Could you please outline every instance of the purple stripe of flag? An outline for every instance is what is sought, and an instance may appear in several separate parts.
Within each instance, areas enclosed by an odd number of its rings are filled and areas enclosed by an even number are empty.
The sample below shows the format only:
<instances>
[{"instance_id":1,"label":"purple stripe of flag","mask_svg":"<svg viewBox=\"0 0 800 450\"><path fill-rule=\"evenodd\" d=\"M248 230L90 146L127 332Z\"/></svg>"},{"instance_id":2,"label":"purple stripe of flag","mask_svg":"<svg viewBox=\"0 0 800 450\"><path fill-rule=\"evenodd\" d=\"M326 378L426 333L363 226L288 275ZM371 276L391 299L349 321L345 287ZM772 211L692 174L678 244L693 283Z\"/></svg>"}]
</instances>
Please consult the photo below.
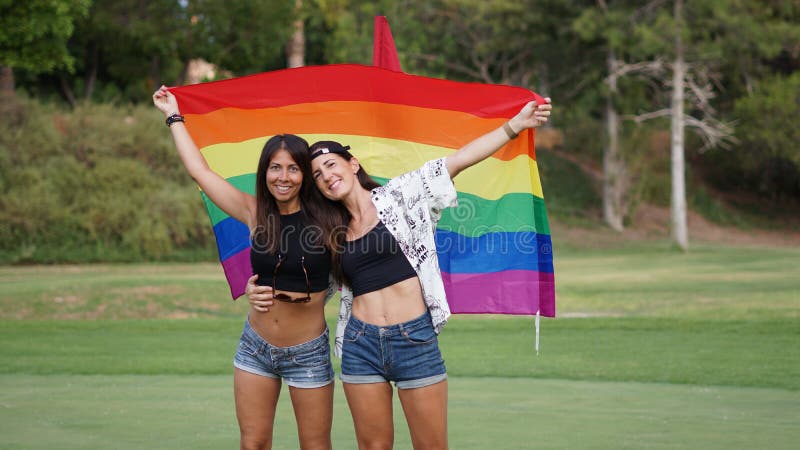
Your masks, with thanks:
<instances>
[{"instance_id":1,"label":"purple stripe of flag","mask_svg":"<svg viewBox=\"0 0 800 450\"><path fill-rule=\"evenodd\" d=\"M223 270L228 281L233 299L236 299L245 293L246 284L252 273L252 268L250 260L250 248L248 247L222 261Z\"/></svg>"},{"instance_id":2,"label":"purple stripe of flag","mask_svg":"<svg viewBox=\"0 0 800 450\"><path fill-rule=\"evenodd\" d=\"M453 313L470 314L506 314L527 315L536 314L538 309L541 315L548 317L555 317L554 273L550 273L526 270L511 270L502 272L469 274L465 273L442 273L449 305Z\"/></svg>"}]
</instances>

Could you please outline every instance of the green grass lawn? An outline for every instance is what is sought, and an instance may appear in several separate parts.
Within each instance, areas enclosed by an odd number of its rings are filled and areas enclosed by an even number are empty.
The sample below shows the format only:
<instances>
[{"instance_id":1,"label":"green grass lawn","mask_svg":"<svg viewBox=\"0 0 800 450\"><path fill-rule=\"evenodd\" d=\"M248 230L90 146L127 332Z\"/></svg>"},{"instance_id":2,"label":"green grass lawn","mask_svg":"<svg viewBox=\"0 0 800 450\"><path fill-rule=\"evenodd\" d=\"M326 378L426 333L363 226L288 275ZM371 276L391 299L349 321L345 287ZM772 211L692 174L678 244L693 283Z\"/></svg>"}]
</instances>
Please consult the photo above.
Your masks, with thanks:
<instances>
[{"instance_id":1,"label":"green grass lawn","mask_svg":"<svg viewBox=\"0 0 800 450\"><path fill-rule=\"evenodd\" d=\"M440 340L449 375L460 377L510 377L652 382L682 384L771 387L800 390L800 328L795 320L775 320L755 322L630 318L561 319L544 322L541 354L534 353L533 319L528 318L456 317L441 335ZM0 321L0 373L46 375L50 374L157 375L163 374L206 375L230 373L233 355L242 324L242 319L204 319L187 320L162 319L103 321Z\"/></svg>"},{"instance_id":2,"label":"green grass lawn","mask_svg":"<svg viewBox=\"0 0 800 450\"><path fill-rule=\"evenodd\" d=\"M580 251L574 249L556 253L559 319L542 319L540 355L535 355L532 317L454 316L440 338L450 377L449 425L452 448L794 448L800 434L800 249L699 247L684 255L662 246ZM233 448L238 436L231 395L231 360L247 308L246 301L231 302L217 264L147 264L13 267L0 267L0 448L173 448ZM343 394L337 391L334 448L355 448L352 427ZM275 448L297 448L296 434L287 394L279 405ZM408 434L398 406L396 448L410 448ZM337 306L333 301L326 310L332 326Z\"/></svg>"},{"instance_id":3,"label":"green grass lawn","mask_svg":"<svg viewBox=\"0 0 800 450\"><path fill-rule=\"evenodd\" d=\"M800 437L797 415L800 393L774 389L688 386L667 384L576 381L518 378L481 378L453 377L449 382L449 432L451 449L591 448L596 449L670 449L793 448ZM232 449L238 446L238 429L235 421L231 375L153 376L0 375L0 446L4 449ZM333 433L334 448L356 449L352 424L341 387L337 382ZM297 438L293 416L285 387L277 413L274 449L297 449ZM398 402L395 403L396 449L410 448L410 439Z\"/></svg>"}]
</instances>

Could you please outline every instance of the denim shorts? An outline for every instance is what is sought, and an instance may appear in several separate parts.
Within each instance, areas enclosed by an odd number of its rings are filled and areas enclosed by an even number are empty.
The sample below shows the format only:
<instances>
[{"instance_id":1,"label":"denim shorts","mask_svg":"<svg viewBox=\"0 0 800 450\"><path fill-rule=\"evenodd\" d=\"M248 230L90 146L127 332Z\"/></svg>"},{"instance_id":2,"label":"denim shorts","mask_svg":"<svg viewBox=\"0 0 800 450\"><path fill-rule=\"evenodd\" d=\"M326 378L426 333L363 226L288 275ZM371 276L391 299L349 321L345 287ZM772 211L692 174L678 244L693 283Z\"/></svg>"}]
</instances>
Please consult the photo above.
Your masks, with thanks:
<instances>
[{"instance_id":1,"label":"denim shorts","mask_svg":"<svg viewBox=\"0 0 800 450\"><path fill-rule=\"evenodd\" d=\"M418 388L441 382L447 378L445 366L438 344L438 340L433 328L430 315L427 311L423 315L408 322L387 326L380 326L364 323L351 315L344 333L340 379L344 382L354 384L362 384L392 381L400 389Z\"/></svg>"},{"instance_id":2,"label":"denim shorts","mask_svg":"<svg viewBox=\"0 0 800 450\"><path fill-rule=\"evenodd\" d=\"M234 366L241 370L266 377L283 379L290 386L300 388L318 388L332 383L334 379L334 374L330 358L330 346L328 329L320 336L307 342L289 347L279 347L271 345L255 332L246 320L234 359Z\"/></svg>"}]
</instances>

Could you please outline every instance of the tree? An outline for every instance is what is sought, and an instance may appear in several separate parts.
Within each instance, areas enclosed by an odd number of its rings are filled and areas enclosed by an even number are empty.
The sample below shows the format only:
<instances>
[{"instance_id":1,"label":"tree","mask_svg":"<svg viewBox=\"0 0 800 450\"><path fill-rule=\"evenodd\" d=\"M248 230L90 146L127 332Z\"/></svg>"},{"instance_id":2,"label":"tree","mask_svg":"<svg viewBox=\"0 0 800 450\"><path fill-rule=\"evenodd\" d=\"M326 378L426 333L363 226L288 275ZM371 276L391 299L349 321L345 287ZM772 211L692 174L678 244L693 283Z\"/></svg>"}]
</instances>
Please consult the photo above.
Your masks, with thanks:
<instances>
[{"instance_id":1,"label":"tree","mask_svg":"<svg viewBox=\"0 0 800 450\"><path fill-rule=\"evenodd\" d=\"M800 11L795 2L765 0L753 1L736 0L732 7L719 10L714 24L703 24L716 35L724 34L735 38L721 40L722 63L720 84L727 89L720 103L731 119L738 121L735 135L741 143L732 147L736 151L703 155L704 172L719 188L729 193L757 195L757 205L783 215L792 210L791 204L800 198L800 149L797 128L794 123L800 110Z\"/></svg>"},{"instance_id":2,"label":"tree","mask_svg":"<svg viewBox=\"0 0 800 450\"><path fill-rule=\"evenodd\" d=\"M605 87L604 94L603 118L605 134L603 149L602 203L603 217L607 225L616 231L623 231L624 221L628 211L627 196L630 183L630 176L625 158L620 147L620 135L623 130L619 111L620 97L619 84L620 78L646 70L648 66L627 62L624 58L632 44L630 40L634 7L623 2L616 2L611 8L605 0L597 0L597 8L587 8L573 23L574 30L587 44L594 43L599 46L605 54L605 77L601 80Z\"/></svg>"},{"instance_id":3,"label":"tree","mask_svg":"<svg viewBox=\"0 0 800 450\"><path fill-rule=\"evenodd\" d=\"M24 1L0 0L0 92L6 95L14 95L14 82L13 69L24 69L34 73L49 72L59 68L73 69L73 59L67 50L67 42L74 29L74 20L86 14L91 0L30 0Z\"/></svg>"},{"instance_id":4,"label":"tree","mask_svg":"<svg viewBox=\"0 0 800 450\"><path fill-rule=\"evenodd\" d=\"M401 20L396 32L398 39L404 39L407 57L424 72L446 78L507 84L536 89L540 94L546 94L565 79L562 73L572 73L565 61L574 62L575 49L565 45L556 48L551 44L569 29L568 19L575 16L583 5L551 0L537 2L536 8L525 2L502 0L488 2L480 0L437 0L425 2L406 14L413 14L413 20ZM417 23L412 29L410 23ZM551 74L558 74L554 80Z\"/></svg>"},{"instance_id":5,"label":"tree","mask_svg":"<svg viewBox=\"0 0 800 450\"><path fill-rule=\"evenodd\" d=\"M702 85L696 82L696 78L686 79L692 76L686 62L687 46L694 44L687 42L685 36L689 33L684 18L683 0L674 0L671 18L663 14L658 16L652 28L644 26L639 29L649 36L655 36L665 48L660 48L661 52L671 55L671 81L663 84L670 86L670 107L635 117L639 121L666 116L671 118L670 132L671 142L671 231L673 240L683 250L688 250L688 229L685 178L685 152L684 143L686 118L684 100L687 86L693 87L695 105L708 114L707 120L693 118L693 123L700 126L701 131L708 130L709 145L713 145L720 139L730 135L730 129L721 124L718 128L709 101L713 94L713 89L709 82ZM701 68L701 76L707 82L705 68Z\"/></svg>"},{"instance_id":6,"label":"tree","mask_svg":"<svg viewBox=\"0 0 800 450\"><path fill-rule=\"evenodd\" d=\"M686 71L685 62L685 49L683 37L683 0L675 0L673 13L675 25L674 38L674 51L671 104L671 169L672 191L671 201L672 235L676 243L684 250L688 249L688 231L686 198L685 173L684 134L684 84Z\"/></svg>"},{"instance_id":7,"label":"tree","mask_svg":"<svg viewBox=\"0 0 800 450\"><path fill-rule=\"evenodd\" d=\"M73 104L80 97L111 99L139 100L149 98L149 94L160 84L179 85L184 83L190 61L201 58L238 75L285 67L283 54L296 14L293 6L282 0L175 0L154 2L139 0L95 0L86 18L78 22L75 34L70 41L70 49L76 57L76 73L72 75L65 72L58 73L55 81L64 97Z\"/></svg>"},{"instance_id":8,"label":"tree","mask_svg":"<svg viewBox=\"0 0 800 450\"><path fill-rule=\"evenodd\" d=\"M685 160L684 127L691 128L702 140L701 151L716 147L726 147L736 143L731 125L720 120L714 101L722 87L723 66L728 60L741 67L753 67L744 63L773 55L782 49L781 40L787 37L778 31L787 31L786 23L782 19L776 20L767 4L776 2L762 1L763 5L748 1L697 0L684 4L683 0L673 0L671 11L661 8L654 16L654 21L638 27L637 34L641 50L652 55L663 55L671 59L671 79L662 83L669 88L670 107L636 116L635 120L640 121L660 117L671 117L672 207L672 231L675 242L684 250L688 248L688 230L686 217ZM796 26L789 29L791 37L798 37ZM747 71L739 73L747 79Z\"/></svg>"},{"instance_id":9,"label":"tree","mask_svg":"<svg viewBox=\"0 0 800 450\"><path fill-rule=\"evenodd\" d=\"M74 106L77 98L91 99L99 81L107 87L113 86L117 96L136 97L144 96L167 79L173 80L181 65L177 55L180 48L184 46L189 22L183 7L176 1L143 2L139 0L94 0L87 17L76 22L76 32L70 40L69 46L76 59L75 76L59 71L57 81L64 97Z\"/></svg>"},{"instance_id":10,"label":"tree","mask_svg":"<svg viewBox=\"0 0 800 450\"><path fill-rule=\"evenodd\" d=\"M301 14L303 5L302 0L295 0L295 11L298 16L293 23L294 30L286 46L287 60L287 68L303 67L305 64L305 43L304 22Z\"/></svg>"},{"instance_id":11,"label":"tree","mask_svg":"<svg viewBox=\"0 0 800 450\"><path fill-rule=\"evenodd\" d=\"M606 125L606 139L603 152L603 217L607 224L616 231L622 231L624 227L623 220L627 210L625 198L629 179L625 162L620 153L619 144L620 121L618 113L614 105L614 97L618 95L618 86L616 68L618 64L616 53L613 49L609 49L607 55L607 65L609 72L607 79L608 95L605 108L604 121Z\"/></svg>"},{"instance_id":12,"label":"tree","mask_svg":"<svg viewBox=\"0 0 800 450\"><path fill-rule=\"evenodd\" d=\"M315 52L314 61L319 64L332 63L350 63L371 64L374 16L379 15L390 16L390 22L394 31L401 26L402 17L397 12L415 2L407 0L400 1L378 0L357 1L351 0L308 0L303 3L306 16L311 20L308 37L309 43L309 51Z\"/></svg>"},{"instance_id":13,"label":"tree","mask_svg":"<svg viewBox=\"0 0 800 450\"><path fill-rule=\"evenodd\" d=\"M617 231L622 231L630 209L630 190L634 181L629 164L636 155L625 154L624 123L634 112L653 108L652 98L660 93L658 85L666 71L666 66L660 56L641 50L635 30L652 19L653 12L663 4L664 0L636 1L613 1L597 0L595 8L586 8L573 24L573 28L585 43L597 45L605 55L605 69L602 77L604 104L602 113L605 135L603 150L602 193L603 217L607 225Z\"/></svg>"},{"instance_id":14,"label":"tree","mask_svg":"<svg viewBox=\"0 0 800 450\"><path fill-rule=\"evenodd\" d=\"M186 28L191 31L179 54L181 60L186 62L195 57L201 57L223 68L240 75L258 72L270 69L285 67L284 53L287 42L293 31L297 14L295 3L284 0L188 0L187 13L191 25Z\"/></svg>"}]
</instances>

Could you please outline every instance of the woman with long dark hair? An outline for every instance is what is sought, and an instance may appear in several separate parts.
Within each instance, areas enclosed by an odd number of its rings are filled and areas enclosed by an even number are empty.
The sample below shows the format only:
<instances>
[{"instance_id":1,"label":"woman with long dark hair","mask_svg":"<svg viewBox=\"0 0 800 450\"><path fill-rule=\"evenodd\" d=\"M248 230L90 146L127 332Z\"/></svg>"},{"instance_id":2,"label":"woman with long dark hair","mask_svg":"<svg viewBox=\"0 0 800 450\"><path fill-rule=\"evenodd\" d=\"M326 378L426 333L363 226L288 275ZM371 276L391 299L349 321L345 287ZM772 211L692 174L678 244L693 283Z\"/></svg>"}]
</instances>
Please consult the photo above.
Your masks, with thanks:
<instances>
[{"instance_id":1,"label":"woman with long dark hair","mask_svg":"<svg viewBox=\"0 0 800 450\"><path fill-rule=\"evenodd\" d=\"M234 359L234 388L237 418L240 426L241 449L271 448L274 417L282 381L288 385L297 423L301 448L325 449L331 447L330 434L332 419L333 380L328 333L323 307L330 294L331 253L336 226L343 223L342 210L320 195L312 182L307 141L297 136L286 134L271 137L264 146L256 169L256 196L240 191L219 175L211 170L186 129L174 95L163 86L152 95L155 106L165 114L178 152L187 171L213 202L229 215L247 225L251 232L251 261L254 275L249 279L247 295L269 295L269 302L251 306Z\"/></svg>"}]
</instances>

